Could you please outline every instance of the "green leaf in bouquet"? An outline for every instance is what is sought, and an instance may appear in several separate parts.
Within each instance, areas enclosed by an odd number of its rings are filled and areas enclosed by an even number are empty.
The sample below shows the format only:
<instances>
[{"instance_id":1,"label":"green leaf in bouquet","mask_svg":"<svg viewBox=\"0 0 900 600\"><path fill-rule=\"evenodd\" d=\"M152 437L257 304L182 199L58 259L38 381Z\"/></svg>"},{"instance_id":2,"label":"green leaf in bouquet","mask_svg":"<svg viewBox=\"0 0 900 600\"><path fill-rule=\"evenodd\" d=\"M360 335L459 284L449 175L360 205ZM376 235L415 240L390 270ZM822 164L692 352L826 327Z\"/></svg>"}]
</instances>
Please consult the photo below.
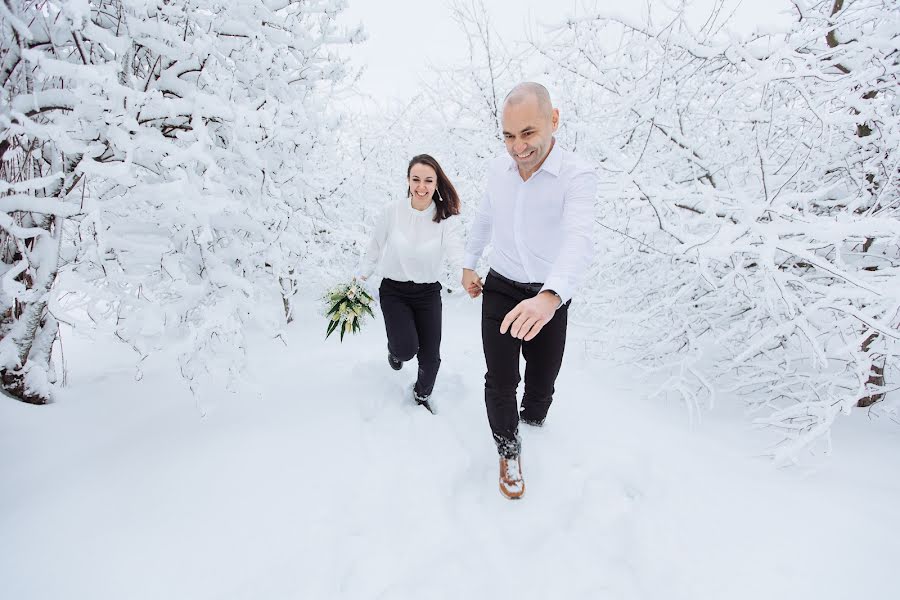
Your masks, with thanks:
<instances>
[{"instance_id":1,"label":"green leaf in bouquet","mask_svg":"<svg viewBox=\"0 0 900 600\"><path fill-rule=\"evenodd\" d=\"M343 300L341 300L334 304L330 310L328 311L327 315L330 315L334 313L339 311L341 307L344 303Z\"/></svg>"},{"instance_id":2,"label":"green leaf in bouquet","mask_svg":"<svg viewBox=\"0 0 900 600\"><path fill-rule=\"evenodd\" d=\"M335 329L339 326L340 322L339 320L333 320L329 322L327 329L326 336L325 340L326 339L332 334Z\"/></svg>"}]
</instances>

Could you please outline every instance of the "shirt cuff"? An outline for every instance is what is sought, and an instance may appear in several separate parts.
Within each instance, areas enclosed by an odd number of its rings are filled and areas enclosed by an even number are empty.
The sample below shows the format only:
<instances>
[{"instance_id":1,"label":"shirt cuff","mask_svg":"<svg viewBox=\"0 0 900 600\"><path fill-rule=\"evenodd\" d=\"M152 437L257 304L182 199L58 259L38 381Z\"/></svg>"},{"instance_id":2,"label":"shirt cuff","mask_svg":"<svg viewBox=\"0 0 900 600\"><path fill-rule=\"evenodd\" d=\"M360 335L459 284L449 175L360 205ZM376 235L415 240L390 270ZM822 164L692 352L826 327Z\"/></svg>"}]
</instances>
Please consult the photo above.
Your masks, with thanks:
<instances>
[{"instance_id":1,"label":"shirt cuff","mask_svg":"<svg viewBox=\"0 0 900 600\"><path fill-rule=\"evenodd\" d=\"M354 271L354 276L359 278L359 276L363 276L367 278L372 276L375 269L375 265L367 261L363 261L359 263Z\"/></svg>"},{"instance_id":2,"label":"shirt cuff","mask_svg":"<svg viewBox=\"0 0 900 600\"><path fill-rule=\"evenodd\" d=\"M551 290L558 294L564 304L572 299L571 290L568 284L563 279L557 278L549 278L544 284L540 291L542 292Z\"/></svg>"},{"instance_id":3,"label":"shirt cuff","mask_svg":"<svg viewBox=\"0 0 900 600\"><path fill-rule=\"evenodd\" d=\"M464 269L476 270L476 268L480 258L480 255L467 253L464 257L463 265L462 265Z\"/></svg>"}]
</instances>

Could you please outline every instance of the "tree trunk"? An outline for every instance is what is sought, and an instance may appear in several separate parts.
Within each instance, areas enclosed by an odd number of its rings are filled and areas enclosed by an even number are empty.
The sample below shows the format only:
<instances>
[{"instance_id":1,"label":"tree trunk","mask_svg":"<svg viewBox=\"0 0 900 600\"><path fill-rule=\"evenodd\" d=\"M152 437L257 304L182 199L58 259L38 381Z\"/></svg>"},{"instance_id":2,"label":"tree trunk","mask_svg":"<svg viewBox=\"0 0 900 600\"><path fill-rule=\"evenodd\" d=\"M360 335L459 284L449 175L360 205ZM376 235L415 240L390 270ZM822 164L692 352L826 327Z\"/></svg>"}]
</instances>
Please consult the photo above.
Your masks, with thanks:
<instances>
[{"instance_id":1,"label":"tree trunk","mask_svg":"<svg viewBox=\"0 0 900 600\"><path fill-rule=\"evenodd\" d=\"M876 332L869 335L859 349L869 357L869 375L866 383L880 387L885 386L884 369L884 357L870 353L871 346L880 335ZM884 399L884 393L877 393L858 399L857 406L862 407L867 407ZM862 139L871 136L873 130L867 122L857 123L856 136ZM830 29L826 36L826 42L830 48L836 48L842 43L837 39L836 29ZM874 197L878 187L875 173L867 173L865 178L869 185L869 191ZM831 16L835 15L843 9L844 0L834 0ZM862 98L866 100L873 100L877 95L877 90L871 90L863 93ZM863 252L868 252L874 240L868 237L862 248ZM851 70L842 64L836 64L837 68L847 75ZM859 115L859 109L851 108L853 115ZM882 364L878 364L880 359Z\"/></svg>"},{"instance_id":2,"label":"tree trunk","mask_svg":"<svg viewBox=\"0 0 900 600\"><path fill-rule=\"evenodd\" d=\"M866 383L883 388L885 384L884 371L884 357L881 357L881 365L877 364L879 359L878 354L870 354L871 345L878 339L879 335L876 331L868 336L861 346L861 350L865 353L870 356L869 375ZM876 403L884 399L884 393L880 392L858 399L857 406L864 408Z\"/></svg>"},{"instance_id":3,"label":"tree trunk","mask_svg":"<svg viewBox=\"0 0 900 600\"><path fill-rule=\"evenodd\" d=\"M6 358L5 364L0 364L0 384L7 393L27 403L41 405L50 401L49 384L53 378L50 366L50 354L58 329L56 320L48 314L47 307L50 293L58 272L60 232L55 217L48 217L39 225L50 233L34 240L31 254L37 258L23 279L32 284L26 289L31 299L10 315L12 323L7 328L7 334L0 343L0 354ZM13 354L17 364L10 363Z\"/></svg>"},{"instance_id":4,"label":"tree trunk","mask_svg":"<svg viewBox=\"0 0 900 600\"><path fill-rule=\"evenodd\" d=\"M284 311L287 324L293 322L293 297L296 293L296 286L292 278L294 271L291 269L288 277L280 277L279 282L281 289Z\"/></svg>"}]
</instances>

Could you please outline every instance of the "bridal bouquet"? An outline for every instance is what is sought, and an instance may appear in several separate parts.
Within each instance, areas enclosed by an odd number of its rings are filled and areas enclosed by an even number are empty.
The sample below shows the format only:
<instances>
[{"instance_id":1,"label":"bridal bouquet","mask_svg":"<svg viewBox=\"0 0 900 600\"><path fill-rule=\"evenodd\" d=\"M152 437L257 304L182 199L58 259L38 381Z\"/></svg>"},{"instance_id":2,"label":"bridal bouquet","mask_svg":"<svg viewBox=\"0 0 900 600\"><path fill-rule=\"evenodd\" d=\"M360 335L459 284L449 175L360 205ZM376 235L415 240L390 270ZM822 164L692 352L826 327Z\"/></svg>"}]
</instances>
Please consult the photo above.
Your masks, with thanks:
<instances>
[{"instance_id":1,"label":"bridal bouquet","mask_svg":"<svg viewBox=\"0 0 900 600\"><path fill-rule=\"evenodd\" d=\"M374 300L359 281L355 279L351 283L338 285L330 289L323 299L326 304L328 322L326 334L326 339L336 330L340 330L340 338L342 342L345 333L355 333L359 331L362 318L366 315L375 317L370 305Z\"/></svg>"}]
</instances>

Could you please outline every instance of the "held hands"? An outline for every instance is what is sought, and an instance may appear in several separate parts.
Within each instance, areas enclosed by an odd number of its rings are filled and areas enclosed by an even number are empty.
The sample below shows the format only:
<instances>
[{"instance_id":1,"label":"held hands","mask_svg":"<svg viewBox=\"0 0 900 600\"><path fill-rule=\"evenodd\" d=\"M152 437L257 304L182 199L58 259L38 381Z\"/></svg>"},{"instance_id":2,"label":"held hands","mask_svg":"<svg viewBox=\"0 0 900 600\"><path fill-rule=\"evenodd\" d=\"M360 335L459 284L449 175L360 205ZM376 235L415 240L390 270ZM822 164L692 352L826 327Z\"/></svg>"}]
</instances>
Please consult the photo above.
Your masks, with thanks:
<instances>
[{"instance_id":1,"label":"held hands","mask_svg":"<svg viewBox=\"0 0 900 600\"><path fill-rule=\"evenodd\" d=\"M477 298L481 293L483 286L481 278L474 270L464 268L461 280L461 284L471 298Z\"/></svg>"},{"instance_id":2,"label":"held hands","mask_svg":"<svg viewBox=\"0 0 900 600\"><path fill-rule=\"evenodd\" d=\"M505 317L500 326L500 333L505 335L508 330L513 337L527 341L532 340L553 317L559 304L559 297L549 292L545 291L532 298L524 300L514 307Z\"/></svg>"}]
</instances>

